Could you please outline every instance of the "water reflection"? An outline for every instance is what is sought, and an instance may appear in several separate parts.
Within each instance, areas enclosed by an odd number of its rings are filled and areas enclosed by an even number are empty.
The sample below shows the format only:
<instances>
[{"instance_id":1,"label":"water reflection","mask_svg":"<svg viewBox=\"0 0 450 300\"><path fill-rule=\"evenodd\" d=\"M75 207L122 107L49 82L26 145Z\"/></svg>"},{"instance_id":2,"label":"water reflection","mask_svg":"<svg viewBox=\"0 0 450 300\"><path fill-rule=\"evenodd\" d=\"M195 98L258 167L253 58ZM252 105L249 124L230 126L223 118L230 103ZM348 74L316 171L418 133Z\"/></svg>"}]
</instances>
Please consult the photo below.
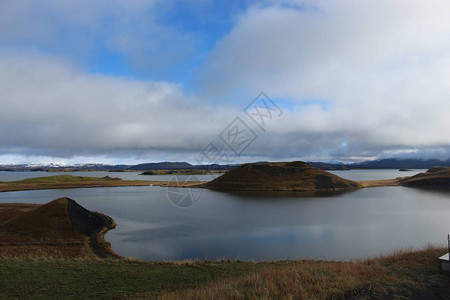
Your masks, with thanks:
<instances>
[{"instance_id":1,"label":"water reflection","mask_svg":"<svg viewBox=\"0 0 450 300\"><path fill-rule=\"evenodd\" d=\"M307 258L345 260L363 258L390 252L410 246L421 247L430 243L441 244L450 228L450 191L433 191L403 187L383 187L363 189L345 193L315 195L293 192L272 192L268 193L250 192L224 192L205 190L197 204L184 210L169 204L164 188L154 187L126 187L56 190L0 193L0 202L22 202L45 203L58 197L67 196L74 199L87 208L108 214L116 220L118 227L107 234L107 239L112 243L113 249L121 255L149 260L210 259L226 258L231 259L257 260L298 259Z\"/></svg>"},{"instance_id":2,"label":"water reflection","mask_svg":"<svg viewBox=\"0 0 450 300\"><path fill-rule=\"evenodd\" d=\"M321 197L321 198L328 197L335 197L349 193L355 192L357 190L339 191L237 191L219 190L221 191L216 191L221 193L248 199L257 199L255 200L269 199L270 200L278 198L290 198L295 199Z\"/></svg>"}]
</instances>

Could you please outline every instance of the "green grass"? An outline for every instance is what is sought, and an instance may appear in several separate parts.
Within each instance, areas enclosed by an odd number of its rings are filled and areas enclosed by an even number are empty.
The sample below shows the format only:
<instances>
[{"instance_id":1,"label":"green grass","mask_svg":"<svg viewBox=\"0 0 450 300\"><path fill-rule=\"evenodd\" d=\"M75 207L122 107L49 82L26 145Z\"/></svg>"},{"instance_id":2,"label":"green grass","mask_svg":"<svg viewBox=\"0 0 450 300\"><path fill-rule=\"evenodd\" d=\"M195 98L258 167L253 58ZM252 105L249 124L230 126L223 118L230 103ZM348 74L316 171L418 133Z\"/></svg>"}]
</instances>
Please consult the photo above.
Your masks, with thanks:
<instances>
[{"instance_id":1,"label":"green grass","mask_svg":"<svg viewBox=\"0 0 450 300\"><path fill-rule=\"evenodd\" d=\"M90 298L103 299L136 298L191 299L412 299L449 299L450 295L449 285L450 281L449 277L438 273L437 259L446 249L430 248L422 251L402 252L395 255L357 262L295 261L285 261L254 263L250 262L229 262L149 263L122 259L114 260L72 260L52 259L22 260L6 259L0 260L0 299L14 298L69 299L73 298L84 299Z\"/></svg>"},{"instance_id":2,"label":"green grass","mask_svg":"<svg viewBox=\"0 0 450 300\"><path fill-rule=\"evenodd\" d=\"M357 262L294 261L277 262L239 277L217 280L207 285L164 295L163 299L181 299L185 300L196 299L321 299L450 299L449 278L438 272L437 259L447 249L430 248L421 251L401 252L394 255Z\"/></svg>"},{"instance_id":3,"label":"green grass","mask_svg":"<svg viewBox=\"0 0 450 300\"><path fill-rule=\"evenodd\" d=\"M122 180L119 178L113 178L108 176L102 177L86 177L67 175L58 175L54 176L42 177L34 178L30 178L22 180L10 182L6 182L4 183L13 184L19 184L50 183L83 182L103 181Z\"/></svg>"},{"instance_id":4,"label":"green grass","mask_svg":"<svg viewBox=\"0 0 450 300\"><path fill-rule=\"evenodd\" d=\"M72 298L85 299L90 298L105 299L129 297L135 295L144 294L148 297L152 297L164 291L172 291L180 289L192 288L215 280L230 276L238 276L255 269L258 265L251 263L242 263L236 262L224 263L166 264L148 263L125 260L46 260L0 260L0 298Z\"/></svg>"},{"instance_id":5,"label":"green grass","mask_svg":"<svg viewBox=\"0 0 450 300\"><path fill-rule=\"evenodd\" d=\"M353 190L360 187L357 182L345 179L300 161L293 162L254 163L243 164L235 168L221 176L205 184L203 187L220 190L265 191L338 191Z\"/></svg>"},{"instance_id":6,"label":"green grass","mask_svg":"<svg viewBox=\"0 0 450 300\"><path fill-rule=\"evenodd\" d=\"M34 178L30 178L22 180L9 182L0 182L0 192L6 192L26 190L53 189L75 188L98 187L128 186L144 186L155 183L151 181L139 180L125 180L108 176L102 177L86 177L67 175L57 175L55 176L42 177Z\"/></svg>"}]
</instances>

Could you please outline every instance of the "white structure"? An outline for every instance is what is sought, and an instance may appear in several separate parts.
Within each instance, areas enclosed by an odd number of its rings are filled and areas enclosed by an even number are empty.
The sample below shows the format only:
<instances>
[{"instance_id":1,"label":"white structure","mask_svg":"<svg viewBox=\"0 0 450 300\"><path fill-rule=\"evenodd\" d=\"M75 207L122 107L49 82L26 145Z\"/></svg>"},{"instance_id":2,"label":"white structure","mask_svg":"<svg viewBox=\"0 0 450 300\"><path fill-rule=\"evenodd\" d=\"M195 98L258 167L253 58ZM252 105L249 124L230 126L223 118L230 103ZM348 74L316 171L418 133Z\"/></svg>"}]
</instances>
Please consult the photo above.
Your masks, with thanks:
<instances>
[{"instance_id":1,"label":"white structure","mask_svg":"<svg viewBox=\"0 0 450 300\"><path fill-rule=\"evenodd\" d=\"M439 256L438 262L439 260L439 271L442 273L450 273L450 268L449 253L448 253L444 255L440 257Z\"/></svg>"},{"instance_id":2,"label":"white structure","mask_svg":"<svg viewBox=\"0 0 450 300\"><path fill-rule=\"evenodd\" d=\"M439 271L442 273L450 273L450 261L449 257L450 251L450 233L448 236L448 249L449 253L447 253L442 256L438 258L439 266Z\"/></svg>"}]
</instances>

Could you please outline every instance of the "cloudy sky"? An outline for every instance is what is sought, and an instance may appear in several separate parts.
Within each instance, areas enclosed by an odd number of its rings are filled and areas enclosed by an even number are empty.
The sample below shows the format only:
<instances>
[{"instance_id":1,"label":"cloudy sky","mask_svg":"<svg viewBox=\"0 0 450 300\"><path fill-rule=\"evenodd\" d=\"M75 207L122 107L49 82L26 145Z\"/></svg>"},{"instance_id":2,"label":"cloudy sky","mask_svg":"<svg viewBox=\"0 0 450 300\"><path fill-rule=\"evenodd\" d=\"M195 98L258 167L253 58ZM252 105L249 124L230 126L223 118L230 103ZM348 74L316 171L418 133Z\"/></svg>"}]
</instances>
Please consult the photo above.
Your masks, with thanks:
<instances>
[{"instance_id":1,"label":"cloudy sky","mask_svg":"<svg viewBox=\"0 0 450 300\"><path fill-rule=\"evenodd\" d=\"M50 0L0 0L0 164L34 162L82 162L133 163L151 161L194 161L212 143L227 155L229 162L296 159L331 161L354 161L386 157L450 158L450 2L446 0L294 0L266 1L148 0L72 1ZM237 117L256 138L236 154L224 141L229 126ZM273 101L266 101L278 109L261 127L244 110L262 91Z\"/></svg>"}]
</instances>

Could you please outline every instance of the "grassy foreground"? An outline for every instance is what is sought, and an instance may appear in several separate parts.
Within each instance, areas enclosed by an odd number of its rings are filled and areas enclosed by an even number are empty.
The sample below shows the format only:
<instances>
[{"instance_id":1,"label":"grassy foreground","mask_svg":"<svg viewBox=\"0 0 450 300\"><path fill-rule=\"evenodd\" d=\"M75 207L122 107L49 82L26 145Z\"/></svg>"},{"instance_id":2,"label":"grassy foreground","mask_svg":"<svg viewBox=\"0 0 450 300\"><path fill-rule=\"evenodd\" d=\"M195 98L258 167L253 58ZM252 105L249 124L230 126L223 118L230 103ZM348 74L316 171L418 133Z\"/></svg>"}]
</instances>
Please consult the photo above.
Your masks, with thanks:
<instances>
[{"instance_id":1,"label":"grassy foreground","mask_svg":"<svg viewBox=\"0 0 450 300\"><path fill-rule=\"evenodd\" d=\"M197 262L175 263L153 263L134 261L124 259L110 260L18 259L0 259L0 298L97 298L101 299L124 298L203 299L450 299L450 278L438 273L436 258L445 252L445 249L430 248L422 251L404 252L391 256L358 262L288 261L253 263L249 262Z\"/></svg>"}]
</instances>

